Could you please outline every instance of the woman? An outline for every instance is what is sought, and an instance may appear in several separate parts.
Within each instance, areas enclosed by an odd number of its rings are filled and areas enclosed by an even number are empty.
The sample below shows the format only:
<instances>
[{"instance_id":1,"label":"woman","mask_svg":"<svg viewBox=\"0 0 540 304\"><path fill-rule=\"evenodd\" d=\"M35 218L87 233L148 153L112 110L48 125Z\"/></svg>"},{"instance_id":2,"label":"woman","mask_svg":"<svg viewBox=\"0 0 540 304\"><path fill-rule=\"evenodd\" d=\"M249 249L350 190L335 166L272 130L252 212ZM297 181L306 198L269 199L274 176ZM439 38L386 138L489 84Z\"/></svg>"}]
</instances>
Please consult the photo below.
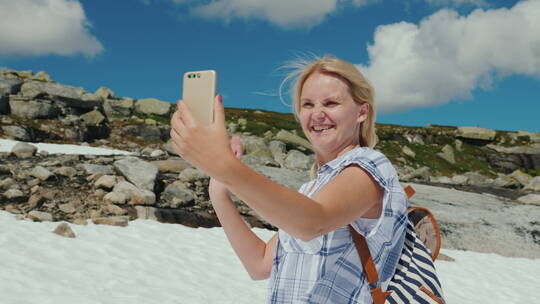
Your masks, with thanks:
<instances>
[{"instance_id":1,"label":"woman","mask_svg":"<svg viewBox=\"0 0 540 304\"><path fill-rule=\"evenodd\" d=\"M349 224L366 238L384 291L393 274L403 246L406 221L407 199L399 183L396 172L386 157L371 148L375 145L373 90L362 75L352 64L326 55L312 62L298 65L294 99L295 113L308 140L312 143L316 160L312 174L313 180L303 185L298 192L277 184L247 167L238 160L242 149L237 137L228 142L221 96L216 97L214 123L208 127L198 125L185 105L179 102L179 110L173 115L171 135L175 149L182 157L211 176L209 192L212 203L230 243L253 280L270 278L268 292L268 303L373 303L363 273L362 266L348 228ZM258 238L242 220L229 196L233 193L279 230L267 243Z\"/></svg>"}]
</instances>

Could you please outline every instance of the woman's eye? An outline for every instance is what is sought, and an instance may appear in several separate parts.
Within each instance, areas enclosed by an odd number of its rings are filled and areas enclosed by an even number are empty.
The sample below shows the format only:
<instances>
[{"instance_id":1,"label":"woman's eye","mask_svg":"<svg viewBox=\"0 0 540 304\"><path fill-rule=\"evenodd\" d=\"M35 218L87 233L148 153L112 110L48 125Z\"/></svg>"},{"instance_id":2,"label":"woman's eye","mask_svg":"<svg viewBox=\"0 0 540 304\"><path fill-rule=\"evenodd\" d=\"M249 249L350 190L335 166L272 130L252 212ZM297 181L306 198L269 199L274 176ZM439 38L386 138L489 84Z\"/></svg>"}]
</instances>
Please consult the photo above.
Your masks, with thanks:
<instances>
[{"instance_id":1,"label":"woman's eye","mask_svg":"<svg viewBox=\"0 0 540 304\"><path fill-rule=\"evenodd\" d=\"M305 108L309 108L313 106L313 104L308 102L304 103L302 106Z\"/></svg>"},{"instance_id":2,"label":"woman's eye","mask_svg":"<svg viewBox=\"0 0 540 304\"><path fill-rule=\"evenodd\" d=\"M326 101L326 106L333 106L338 105L338 103L334 101L328 101L327 103Z\"/></svg>"}]
</instances>

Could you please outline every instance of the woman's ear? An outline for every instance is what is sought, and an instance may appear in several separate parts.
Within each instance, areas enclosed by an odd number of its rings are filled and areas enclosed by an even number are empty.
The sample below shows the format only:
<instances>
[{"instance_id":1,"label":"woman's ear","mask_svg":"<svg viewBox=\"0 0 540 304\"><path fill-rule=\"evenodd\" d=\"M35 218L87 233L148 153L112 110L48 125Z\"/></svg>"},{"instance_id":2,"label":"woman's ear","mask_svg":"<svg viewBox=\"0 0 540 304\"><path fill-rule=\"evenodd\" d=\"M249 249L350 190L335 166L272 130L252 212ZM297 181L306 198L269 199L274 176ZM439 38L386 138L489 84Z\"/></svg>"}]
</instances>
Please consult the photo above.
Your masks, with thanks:
<instances>
[{"instance_id":1,"label":"woman's ear","mask_svg":"<svg viewBox=\"0 0 540 304\"><path fill-rule=\"evenodd\" d=\"M361 122L365 121L368 117L368 116L370 109L370 104L366 102L365 102L360 105L360 110L358 116L357 122L361 123Z\"/></svg>"}]
</instances>

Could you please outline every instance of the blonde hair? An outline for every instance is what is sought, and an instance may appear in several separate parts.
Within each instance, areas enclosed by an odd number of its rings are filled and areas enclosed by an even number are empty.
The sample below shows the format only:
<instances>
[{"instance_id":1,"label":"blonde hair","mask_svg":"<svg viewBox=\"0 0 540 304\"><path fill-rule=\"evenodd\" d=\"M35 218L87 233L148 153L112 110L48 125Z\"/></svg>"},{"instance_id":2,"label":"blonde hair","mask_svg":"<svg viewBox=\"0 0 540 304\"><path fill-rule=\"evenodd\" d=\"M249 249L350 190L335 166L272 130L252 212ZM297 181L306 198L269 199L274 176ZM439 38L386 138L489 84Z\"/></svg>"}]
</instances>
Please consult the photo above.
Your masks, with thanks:
<instances>
[{"instance_id":1,"label":"blonde hair","mask_svg":"<svg viewBox=\"0 0 540 304\"><path fill-rule=\"evenodd\" d=\"M286 67L294 69L283 81L280 86L280 92L287 81L296 78L293 89L293 106L296 119L299 120L300 104L300 100L303 86L308 77L316 72L332 75L337 77L344 81L347 85L350 93L354 102L360 104L369 103L368 115L365 121L360 124L359 141L360 146L373 148L377 140L375 132L375 117L374 90L367 80L357 68L352 64L344 60L335 57L331 55L325 55L321 57L313 56L313 59L299 59L286 65ZM318 165L315 163L311 170L311 177L315 178Z\"/></svg>"}]
</instances>

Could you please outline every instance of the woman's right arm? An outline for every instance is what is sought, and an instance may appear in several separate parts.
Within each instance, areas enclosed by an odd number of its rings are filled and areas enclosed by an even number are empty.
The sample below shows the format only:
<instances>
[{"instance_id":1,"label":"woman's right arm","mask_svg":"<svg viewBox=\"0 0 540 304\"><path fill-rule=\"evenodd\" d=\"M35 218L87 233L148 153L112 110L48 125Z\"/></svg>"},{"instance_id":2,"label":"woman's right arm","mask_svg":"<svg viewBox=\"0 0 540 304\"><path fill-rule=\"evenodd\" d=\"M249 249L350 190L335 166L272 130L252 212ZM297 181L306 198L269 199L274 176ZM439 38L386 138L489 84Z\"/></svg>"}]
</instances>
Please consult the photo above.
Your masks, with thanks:
<instances>
[{"instance_id":1,"label":"woman's right arm","mask_svg":"<svg viewBox=\"0 0 540 304\"><path fill-rule=\"evenodd\" d=\"M221 195L217 198L215 197L211 198L212 204L227 237L232 247L246 269L248 273L253 280L260 280L267 279L270 275L272 264L273 253L277 240L277 233L266 243L257 236L244 221L238 212L234 203L231 199L229 195Z\"/></svg>"}]
</instances>

